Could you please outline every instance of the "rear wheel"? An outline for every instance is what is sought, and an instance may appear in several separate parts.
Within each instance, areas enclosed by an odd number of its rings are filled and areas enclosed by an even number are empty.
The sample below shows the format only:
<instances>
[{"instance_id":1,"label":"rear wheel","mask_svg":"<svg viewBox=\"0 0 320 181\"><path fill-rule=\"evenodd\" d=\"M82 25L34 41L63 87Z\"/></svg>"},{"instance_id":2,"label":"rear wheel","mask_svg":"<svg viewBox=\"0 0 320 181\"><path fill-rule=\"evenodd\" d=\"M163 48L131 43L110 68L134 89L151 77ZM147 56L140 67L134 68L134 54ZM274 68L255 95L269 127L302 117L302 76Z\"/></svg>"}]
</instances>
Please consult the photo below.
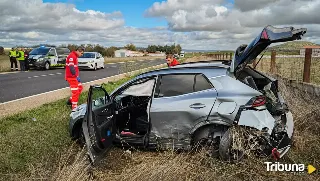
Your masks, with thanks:
<instances>
[{"instance_id":1,"label":"rear wheel","mask_svg":"<svg viewBox=\"0 0 320 181\"><path fill-rule=\"evenodd\" d=\"M223 134L223 133L225 129L223 126L213 125L208 125L200 128L194 133L192 141L193 149L193 151L205 150L206 154L211 157L218 157L219 155L218 151L219 147L220 135Z\"/></svg>"},{"instance_id":2,"label":"rear wheel","mask_svg":"<svg viewBox=\"0 0 320 181\"><path fill-rule=\"evenodd\" d=\"M245 152L244 145L244 138L243 140L240 132L239 134L239 130L234 127L230 127L224 134L221 139L220 141L219 148L219 154L222 160L231 162L233 163L241 161L243 159Z\"/></svg>"},{"instance_id":3,"label":"rear wheel","mask_svg":"<svg viewBox=\"0 0 320 181\"><path fill-rule=\"evenodd\" d=\"M96 71L97 69L97 65L96 63L93 70Z\"/></svg>"}]
</instances>

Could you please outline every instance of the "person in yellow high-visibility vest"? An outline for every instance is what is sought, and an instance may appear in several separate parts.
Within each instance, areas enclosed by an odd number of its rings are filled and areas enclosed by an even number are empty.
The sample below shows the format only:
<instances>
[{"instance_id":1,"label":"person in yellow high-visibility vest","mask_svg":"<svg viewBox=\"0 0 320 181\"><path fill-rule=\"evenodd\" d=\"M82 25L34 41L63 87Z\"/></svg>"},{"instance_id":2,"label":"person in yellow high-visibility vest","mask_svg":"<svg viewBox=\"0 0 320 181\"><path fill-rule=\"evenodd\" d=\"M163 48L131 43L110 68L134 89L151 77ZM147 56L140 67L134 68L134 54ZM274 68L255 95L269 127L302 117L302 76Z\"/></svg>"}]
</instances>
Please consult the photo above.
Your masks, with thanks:
<instances>
[{"instance_id":1,"label":"person in yellow high-visibility vest","mask_svg":"<svg viewBox=\"0 0 320 181\"><path fill-rule=\"evenodd\" d=\"M19 61L20 65L20 69L21 71L25 71L25 59L24 52L22 48L20 48L18 52L16 60L17 59Z\"/></svg>"},{"instance_id":2,"label":"person in yellow high-visibility vest","mask_svg":"<svg viewBox=\"0 0 320 181\"><path fill-rule=\"evenodd\" d=\"M14 63L15 67L16 72L18 70L17 59L16 61L17 51L13 48L9 51L9 55L11 66L11 71L13 71L14 70L13 65Z\"/></svg>"}]
</instances>

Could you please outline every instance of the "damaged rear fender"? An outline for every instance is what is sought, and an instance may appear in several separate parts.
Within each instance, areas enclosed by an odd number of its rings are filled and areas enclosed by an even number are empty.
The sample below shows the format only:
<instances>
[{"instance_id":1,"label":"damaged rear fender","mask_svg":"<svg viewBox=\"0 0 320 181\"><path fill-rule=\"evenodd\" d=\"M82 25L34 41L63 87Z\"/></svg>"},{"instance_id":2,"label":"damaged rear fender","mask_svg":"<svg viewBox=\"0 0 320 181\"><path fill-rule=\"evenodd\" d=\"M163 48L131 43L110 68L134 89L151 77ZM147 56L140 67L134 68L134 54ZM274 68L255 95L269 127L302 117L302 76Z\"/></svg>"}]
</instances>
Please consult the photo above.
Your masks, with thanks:
<instances>
[{"instance_id":1,"label":"damaged rear fender","mask_svg":"<svg viewBox=\"0 0 320 181\"><path fill-rule=\"evenodd\" d=\"M275 120L268 110L263 110L259 111L253 110L247 110L242 112L239 120L238 125L255 128L259 130L262 130L267 128L267 131L270 135L275 125Z\"/></svg>"},{"instance_id":2,"label":"damaged rear fender","mask_svg":"<svg viewBox=\"0 0 320 181\"><path fill-rule=\"evenodd\" d=\"M208 137L210 132L216 132L214 131L221 133L225 131L233 124L229 123L231 122L223 119L223 118L220 118L216 119L208 120L200 122L193 127L190 131L189 133L193 139L207 138Z\"/></svg>"}]
</instances>

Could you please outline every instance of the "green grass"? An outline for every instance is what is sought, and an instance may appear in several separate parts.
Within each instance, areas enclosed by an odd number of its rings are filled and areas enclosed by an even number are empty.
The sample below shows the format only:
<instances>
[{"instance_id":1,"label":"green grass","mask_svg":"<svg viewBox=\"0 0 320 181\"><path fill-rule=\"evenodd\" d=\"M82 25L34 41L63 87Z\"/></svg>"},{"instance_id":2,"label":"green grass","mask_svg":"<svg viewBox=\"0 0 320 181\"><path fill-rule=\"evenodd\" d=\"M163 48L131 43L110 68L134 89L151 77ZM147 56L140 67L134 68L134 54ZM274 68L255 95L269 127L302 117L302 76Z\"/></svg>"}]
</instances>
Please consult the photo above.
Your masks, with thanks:
<instances>
[{"instance_id":1,"label":"green grass","mask_svg":"<svg viewBox=\"0 0 320 181\"><path fill-rule=\"evenodd\" d=\"M15 115L0 119L0 159L0 174L7 175L23 174L30 175L32 172L34 167L42 163L45 164L50 163L52 164L45 166L50 168L57 164L56 160L62 153L66 152L66 148L70 147L72 143L69 136L68 129L69 114L71 110L69 106L66 105L66 98L31 110L22 112ZM133 77L133 76L121 80L104 84L102 85L109 93L119 86ZM83 92L80 97L79 104L86 102L87 96L87 92ZM182 62L187 58L182 58ZM135 66L135 70L137 70L136 64Z\"/></svg>"},{"instance_id":2,"label":"green grass","mask_svg":"<svg viewBox=\"0 0 320 181\"><path fill-rule=\"evenodd\" d=\"M40 163L53 163L49 168L57 164L56 161L60 154L66 151L65 148L68 148L72 142L69 137L68 130L68 126L69 116L71 109L65 105L66 100L62 100L47 104L35 109L17 114L0 120L0 174L25 174L27 175L31 173L34 166ZM131 78L129 77L112 83L103 84L103 87L109 92ZM87 92L83 92L79 101L80 104L86 101L87 96Z\"/></svg>"}]
</instances>

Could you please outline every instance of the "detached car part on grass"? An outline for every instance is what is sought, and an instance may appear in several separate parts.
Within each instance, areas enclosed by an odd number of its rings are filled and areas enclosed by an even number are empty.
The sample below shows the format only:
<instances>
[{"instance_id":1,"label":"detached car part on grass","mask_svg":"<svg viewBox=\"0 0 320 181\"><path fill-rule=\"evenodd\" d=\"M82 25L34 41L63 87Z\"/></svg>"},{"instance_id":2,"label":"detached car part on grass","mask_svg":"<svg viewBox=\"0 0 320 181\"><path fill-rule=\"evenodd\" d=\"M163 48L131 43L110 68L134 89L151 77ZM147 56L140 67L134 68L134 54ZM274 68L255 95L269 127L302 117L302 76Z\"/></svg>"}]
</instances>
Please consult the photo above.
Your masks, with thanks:
<instances>
[{"instance_id":1,"label":"detached car part on grass","mask_svg":"<svg viewBox=\"0 0 320 181\"><path fill-rule=\"evenodd\" d=\"M141 74L120 86L109 95L106 90L99 85L91 86L89 90L87 104L83 104L71 112L70 127L70 134L72 138L81 140L87 145L89 157L93 163L99 160L103 154L113 145L118 145L124 147L137 147L151 149L174 149L191 150L199 144L209 146L213 154L218 153L223 160L236 161L243 157L244 151L236 147L235 140L243 136L243 141L249 143L253 140L258 143L254 150L260 156L273 156L277 159L283 157L291 147L294 126L292 114L289 110L278 89L278 81L248 66L264 49L272 43L290 41L301 39L302 35L306 33L306 29L282 28L277 28L267 25L262 31L249 45L241 46L237 49L230 64L211 62L189 63L179 65L172 68L166 68ZM233 130L242 130L246 131L237 133Z\"/></svg>"}]
</instances>

